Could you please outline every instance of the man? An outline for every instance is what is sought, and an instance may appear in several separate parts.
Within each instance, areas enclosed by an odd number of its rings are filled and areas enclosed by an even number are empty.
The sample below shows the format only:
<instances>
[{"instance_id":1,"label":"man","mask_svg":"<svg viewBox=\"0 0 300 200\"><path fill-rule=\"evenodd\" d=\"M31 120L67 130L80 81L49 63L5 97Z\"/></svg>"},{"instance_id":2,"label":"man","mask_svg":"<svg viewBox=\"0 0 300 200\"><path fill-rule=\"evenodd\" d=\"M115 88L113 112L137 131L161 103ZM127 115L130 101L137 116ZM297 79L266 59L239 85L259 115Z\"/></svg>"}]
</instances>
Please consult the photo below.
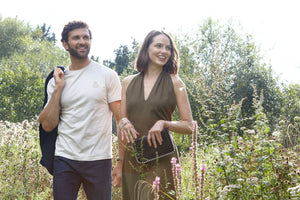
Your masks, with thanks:
<instances>
[{"instance_id":1,"label":"man","mask_svg":"<svg viewBox=\"0 0 300 200\"><path fill-rule=\"evenodd\" d=\"M70 54L71 65L64 72L59 68L55 68L53 78L49 81L47 90L48 96L48 101L45 107L39 116L39 120L44 130L48 132L52 130L58 125L58 136L56 142L53 176L53 191L54 199L59 200L73 200L77 198L79 188L82 183L88 200L100 199L101 200L111 200L112 141L112 113L118 124L119 118L119 114L121 94L121 87L119 79L116 72L91 60L88 56L90 49L92 36L87 24L80 21L73 21L64 26L61 39L63 46Z\"/></svg>"}]
</instances>

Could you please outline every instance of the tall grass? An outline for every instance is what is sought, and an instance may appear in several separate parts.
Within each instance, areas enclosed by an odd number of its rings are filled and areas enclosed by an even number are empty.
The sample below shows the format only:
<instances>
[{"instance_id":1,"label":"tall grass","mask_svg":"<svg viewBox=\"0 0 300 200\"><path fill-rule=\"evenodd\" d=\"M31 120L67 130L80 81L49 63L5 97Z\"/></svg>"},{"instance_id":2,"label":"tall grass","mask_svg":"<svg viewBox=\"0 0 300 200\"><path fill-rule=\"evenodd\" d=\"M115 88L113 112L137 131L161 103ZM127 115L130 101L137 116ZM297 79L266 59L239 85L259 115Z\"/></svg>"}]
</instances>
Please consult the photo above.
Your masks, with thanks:
<instances>
[{"instance_id":1,"label":"tall grass","mask_svg":"<svg viewBox=\"0 0 300 200\"><path fill-rule=\"evenodd\" d=\"M254 199L300 199L300 185L299 130L300 126L298 118L294 124L287 122L281 122L278 126L278 131L269 134L264 115L260 108L261 103L257 101L257 112L255 116L255 126L252 130L242 126L243 135L233 134L230 140L224 141L216 140L211 143L204 143L208 140L211 141L210 136L201 134L201 126L199 129L199 134L197 156L196 168L191 167L195 161L191 151L187 152L182 152L180 159L180 170L181 182L176 182L181 185L177 193L181 200L194 199ZM21 123L0 122L0 128L1 134L0 141L1 147L0 160L1 164L0 169L0 199L52 199L52 176L38 163L41 157L38 136L38 121L35 119L30 122L25 120ZM113 188L113 200L122 199L120 189ZM114 166L117 152L115 137L113 151L115 155L113 160ZM83 190L81 189L78 199L85 199ZM195 178L200 182L195 185L191 184L195 181ZM194 177L195 169L200 176ZM202 187L196 193L195 187ZM206 164L205 168L200 164Z\"/></svg>"},{"instance_id":2,"label":"tall grass","mask_svg":"<svg viewBox=\"0 0 300 200\"><path fill-rule=\"evenodd\" d=\"M33 120L31 123L26 120L21 123L0 122L0 130L1 134L0 141L1 142L0 159L1 164L0 171L0 195L1 199L51 199L52 197L51 187L52 183L52 177L47 173L45 169L41 167L39 163L40 155L40 151L38 139L38 125L37 120Z\"/></svg>"},{"instance_id":3,"label":"tall grass","mask_svg":"<svg viewBox=\"0 0 300 200\"><path fill-rule=\"evenodd\" d=\"M38 123L37 119L34 119L30 122L26 120L21 123L12 123L5 121L0 121L0 195L0 199L28 199L44 200L53 199L52 190L52 176L48 173L46 169L39 164L41 156L38 134ZM120 189L113 188L113 199L121 199L120 194ZM78 197L79 200L86 199L82 188L81 187ZM114 154L116 151L116 141L114 144ZM115 158L113 162L115 165Z\"/></svg>"}]
</instances>

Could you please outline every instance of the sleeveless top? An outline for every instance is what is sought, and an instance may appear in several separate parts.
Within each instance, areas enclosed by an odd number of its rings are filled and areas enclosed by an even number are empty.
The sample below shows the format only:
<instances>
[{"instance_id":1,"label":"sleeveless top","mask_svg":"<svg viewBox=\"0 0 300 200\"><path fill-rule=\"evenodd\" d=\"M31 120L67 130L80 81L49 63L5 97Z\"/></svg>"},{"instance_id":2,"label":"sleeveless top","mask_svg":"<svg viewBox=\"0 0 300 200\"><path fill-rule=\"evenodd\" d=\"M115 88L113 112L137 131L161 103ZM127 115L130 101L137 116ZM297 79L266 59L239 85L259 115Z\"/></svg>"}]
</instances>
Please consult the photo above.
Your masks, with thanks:
<instances>
[{"instance_id":1,"label":"sleeveless top","mask_svg":"<svg viewBox=\"0 0 300 200\"><path fill-rule=\"evenodd\" d=\"M127 112L127 116L130 121L141 136L147 135L149 131L157 120L166 120L171 121L171 116L175 109L176 105L176 98L173 83L170 74L164 71L162 71L158 77L147 99L145 101L144 94L144 74L142 73L133 78L129 84L126 92Z\"/></svg>"}]
</instances>

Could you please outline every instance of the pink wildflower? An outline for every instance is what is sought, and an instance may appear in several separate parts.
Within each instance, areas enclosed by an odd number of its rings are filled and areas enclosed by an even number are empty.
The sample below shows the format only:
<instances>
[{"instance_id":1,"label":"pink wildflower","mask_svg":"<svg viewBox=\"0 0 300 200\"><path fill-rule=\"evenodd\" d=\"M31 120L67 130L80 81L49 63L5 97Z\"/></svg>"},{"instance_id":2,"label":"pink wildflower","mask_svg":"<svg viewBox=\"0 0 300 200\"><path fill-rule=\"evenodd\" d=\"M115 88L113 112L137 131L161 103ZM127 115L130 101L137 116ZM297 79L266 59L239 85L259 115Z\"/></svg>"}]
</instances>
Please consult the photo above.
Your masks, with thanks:
<instances>
[{"instance_id":1,"label":"pink wildflower","mask_svg":"<svg viewBox=\"0 0 300 200\"><path fill-rule=\"evenodd\" d=\"M201 166L200 164L200 169L203 173L206 169L207 165L206 164L202 164Z\"/></svg>"},{"instance_id":2,"label":"pink wildflower","mask_svg":"<svg viewBox=\"0 0 300 200\"><path fill-rule=\"evenodd\" d=\"M177 162L177 158L176 157L172 157L171 159L171 163L174 164Z\"/></svg>"},{"instance_id":3,"label":"pink wildflower","mask_svg":"<svg viewBox=\"0 0 300 200\"><path fill-rule=\"evenodd\" d=\"M154 200L159 200L159 189L160 181L160 177L158 177L156 176L155 180L153 182L153 186L154 196Z\"/></svg>"}]
</instances>

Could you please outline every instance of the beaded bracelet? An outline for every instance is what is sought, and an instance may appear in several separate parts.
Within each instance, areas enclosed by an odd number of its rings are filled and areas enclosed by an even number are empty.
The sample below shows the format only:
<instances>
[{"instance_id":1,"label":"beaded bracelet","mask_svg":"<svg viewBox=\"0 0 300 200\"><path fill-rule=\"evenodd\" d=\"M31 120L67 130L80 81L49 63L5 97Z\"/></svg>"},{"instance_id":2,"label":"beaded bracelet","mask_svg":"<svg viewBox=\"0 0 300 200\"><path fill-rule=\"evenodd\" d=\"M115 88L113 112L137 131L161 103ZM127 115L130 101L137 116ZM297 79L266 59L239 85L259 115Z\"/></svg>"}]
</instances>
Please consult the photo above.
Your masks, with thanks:
<instances>
[{"instance_id":1,"label":"beaded bracelet","mask_svg":"<svg viewBox=\"0 0 300 200\"><path fill-rule=\"evenodd\" d=\"M122 130L124 126L125 126L129 123L131 122L125 117L123 118L119 121L119 130Z\"/></svg>"}]
</instances>

